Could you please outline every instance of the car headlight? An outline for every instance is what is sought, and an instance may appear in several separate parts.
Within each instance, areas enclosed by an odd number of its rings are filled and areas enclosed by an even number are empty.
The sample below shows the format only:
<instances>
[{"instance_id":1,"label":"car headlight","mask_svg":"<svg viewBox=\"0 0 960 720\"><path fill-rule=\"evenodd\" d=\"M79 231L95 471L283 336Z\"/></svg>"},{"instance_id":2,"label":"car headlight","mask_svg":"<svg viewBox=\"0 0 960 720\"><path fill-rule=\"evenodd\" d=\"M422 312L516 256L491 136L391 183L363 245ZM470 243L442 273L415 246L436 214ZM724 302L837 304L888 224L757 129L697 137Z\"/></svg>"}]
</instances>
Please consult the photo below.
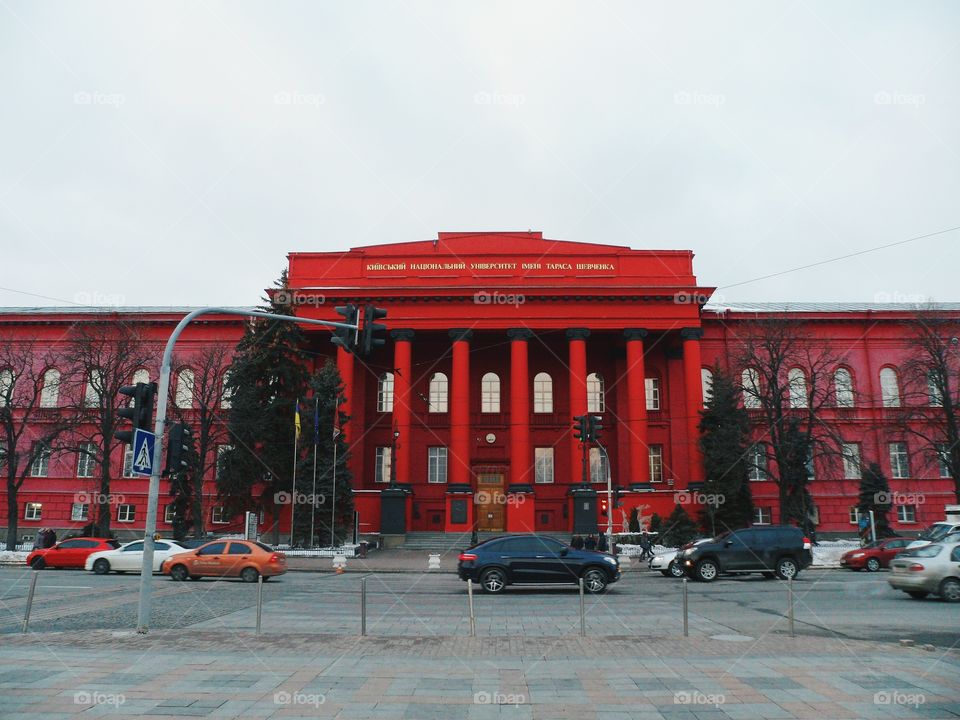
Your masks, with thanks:
<instances>
[{"instance_id":1,"label":"car headlight","mask_svg":"<svg viewBox=\"0 0 960 720\"><path fill-rule=\"evenodd\" d=\"M854 558L864 557L866 553L861 552L858 552L854 553L849 557Z\"/></svg>"},{"instance_id":2,"label":"car headlight","mask_svg":"<svg viewBox=\"0 0 960 720\"><path fill-rule=\"evenodd\" d=\"M611 557L604 557L603 560L611 564L615 565L617 564L617 560L615 558Z\"/></svg>"}]
</instances>

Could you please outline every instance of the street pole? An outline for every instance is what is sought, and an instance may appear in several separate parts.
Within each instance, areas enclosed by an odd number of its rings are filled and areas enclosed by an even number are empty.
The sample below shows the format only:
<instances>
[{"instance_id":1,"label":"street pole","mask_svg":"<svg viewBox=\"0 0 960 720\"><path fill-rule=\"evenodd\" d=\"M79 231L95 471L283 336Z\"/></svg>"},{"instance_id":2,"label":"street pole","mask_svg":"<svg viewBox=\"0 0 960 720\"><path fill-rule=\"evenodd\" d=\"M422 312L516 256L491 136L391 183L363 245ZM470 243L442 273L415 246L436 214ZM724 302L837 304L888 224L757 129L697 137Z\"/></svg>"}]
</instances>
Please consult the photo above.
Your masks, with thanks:
<instances>
[{"instance_id":1,"label":"street pole","mask_svg":"<svg viewBox=\"0 0 960 720\"><path fill-rule=\"evenodd\" d=\"M291 506L291 519L289 545L291 549L293 548L294 536L295 511L297 502L296 485L296 478L298 454L298 445L299 433L295 431L295 437L293 457L292 487ZM299 408L297 412L299 416Z\"/></svg>"},{"instance_id":2,"label":"street pole","mask_svg":"<svg viewBox=\"0 0 960 720\"><path fill-rule=\"evenodd\" d=\"M607 544L608 552L614 553L613 538L613 522L612 518L614 509L613 504L612 475L610 459L606 449L600 442L595 440L594 442L598 447L606 460L606 474L608 502L607 525Z\"/></svg>"},{"instance_id":3,"label":"street pole","mask_svg":"<svg viewBox=\"0 0 960 720\"><path fill-rule=\"evenodd\" d=\"M310 548L314 547L315 540L314 538L315 522L316 500L317 457L317 438L315 433L314 441L313 464L313 477L312 492L310 506Z\"/></svg>"},{"instance_id":4,"label":"street pole","mask_svg":"<svg viewBox=\"0 0 960 720\"><path fill-rule=\"evenodd\" d=\"M870 509L869 512L870 521L871 535L872 542L876 542L877 538L876 533L876 528L874 510Z\"/></svg>"},{"instance_id":5,"label":"street pole","mask_svg":"<svg viewBox=\"0 0 960 720\"><path fill-rule=\"evenodd\" d=\"M337 440L339 433L334 434L332 458L333 456L332 481L332 496L331 519L331 540L330 544L331 548L335 546L335 517L336 495L336 475L337 453ZM391 465L393 460L391 457ZM334 412L337 412L336 407Z\"/></svg>"},{"instance_id":6,"label":"street pole","mask_svg":"<svg viewBox=\"0 0 960 720\"><path fill-rule=\"evenodd\" d=\"M137 632L141 634L148 632L151 607L152 574L154 551L154 536L156 532L161 466L164 446L164 437L173 351L177 340L188 324L199 316L212 313L250 317L258 317L273 320L356 330L355 326L344 323L301 318L264 312L213 307L196 309L187 314L176 326L167 342L163 353L157 394L157 409L154 429L155 441L148 491L148 502L144 533L144 549L139 592Z\"/></svg>"}]
</instances>

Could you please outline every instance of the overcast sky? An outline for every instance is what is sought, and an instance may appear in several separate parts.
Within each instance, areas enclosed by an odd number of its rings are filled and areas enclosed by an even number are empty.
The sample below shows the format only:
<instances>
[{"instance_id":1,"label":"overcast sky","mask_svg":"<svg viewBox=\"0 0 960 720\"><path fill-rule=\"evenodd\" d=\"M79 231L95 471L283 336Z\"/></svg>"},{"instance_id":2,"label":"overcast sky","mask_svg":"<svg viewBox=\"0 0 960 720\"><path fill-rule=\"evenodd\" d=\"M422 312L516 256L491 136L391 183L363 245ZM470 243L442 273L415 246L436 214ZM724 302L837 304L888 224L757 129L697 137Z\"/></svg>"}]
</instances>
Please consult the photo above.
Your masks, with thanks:
<instances>
[{"instance_id":1,"label":"overcast sky","mask_svg":"<svg viewBox=\"0 0 960 720\"><path fill-rule=\"evenodd\" d=\"M47 2L0 0L0 287L0 305L54 305L24 292L81 303L144 305L253 304L285 265L288 250L338 250L360 245L430 239L440 230L540 230L549 238L653 248L693 249L698 279L725 300L959 300L960 231L777 278L726 288L767 274L960 225L960 5L953 2L559 3L281 2Z\"/></svg>"}]
</instances>

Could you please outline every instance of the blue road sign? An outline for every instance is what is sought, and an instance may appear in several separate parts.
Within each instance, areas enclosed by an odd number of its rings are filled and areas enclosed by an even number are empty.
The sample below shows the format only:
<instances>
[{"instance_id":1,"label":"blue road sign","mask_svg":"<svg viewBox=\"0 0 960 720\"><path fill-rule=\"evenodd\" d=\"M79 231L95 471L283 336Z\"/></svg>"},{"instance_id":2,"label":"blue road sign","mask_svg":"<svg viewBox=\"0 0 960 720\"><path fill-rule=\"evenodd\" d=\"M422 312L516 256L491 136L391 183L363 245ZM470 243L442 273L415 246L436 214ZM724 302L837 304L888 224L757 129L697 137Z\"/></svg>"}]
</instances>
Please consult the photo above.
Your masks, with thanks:
<instances>
[{"instance_id":1,"label":"blue road sign","mask_svg":"<svg viewBox=\"0 0 960 720\"><path fill-rule=\"evenodd\" d=\"M155 434L151 432L138 428L135 432L133 444L133 455L132 472L137 475L151 476L152 472L154 450L155 444Z\"/></svg>"}]
</instances>

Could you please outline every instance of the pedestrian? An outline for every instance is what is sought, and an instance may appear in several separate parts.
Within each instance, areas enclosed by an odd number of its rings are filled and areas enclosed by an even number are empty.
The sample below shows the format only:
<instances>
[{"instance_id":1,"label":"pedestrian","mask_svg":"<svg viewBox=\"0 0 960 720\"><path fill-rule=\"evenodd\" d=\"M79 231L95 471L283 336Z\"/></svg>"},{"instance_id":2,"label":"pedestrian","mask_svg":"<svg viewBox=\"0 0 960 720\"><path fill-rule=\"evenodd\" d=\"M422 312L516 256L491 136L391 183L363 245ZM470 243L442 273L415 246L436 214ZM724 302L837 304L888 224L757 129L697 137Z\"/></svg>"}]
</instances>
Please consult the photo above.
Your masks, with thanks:
<instances>
[{"instance_id":1,"label":"pedestrian","mask_svg":"<svg viewBox=\"0 0 960 720\"><path fill-rule=\"evenodd\" d=\"M45 532L44 547L47 548L53 547L56 543L57 539L57 536L55 532L52 528L48 528L43 532Z\"/></svg>"},{"instance_id":2,"label":"pedestrian","mask_svg":"<svg viewBox=\"0 0 960 720\"><path fill-rule=\"evenodd\" d=\"M35 550L44 548L44 535L45 529L40 529L37 533L32 549Z\"/></svg>"},{"instance_id":3,"label":"pedestrian","mask_svg":"<svg viewBox=\"0 0 960 720\"><path fill-rule=\"evenodd\" d=\"M584 542L584 549L589 550L595 550L597 546L597 542L596 538L593 534L589 534Z\"/></svg>"},{"instance_id":4,"label":"pedestrian","mask_svg":"<svg viewBox=\"0 0 960 720\"><path fill-rule=\"evenodd\" d=\"M651 542L648 534L645 530L641 535L639 543L641 548L640 560L648 559L653 557L651 546Z\"/></svg>"},{"instance_id":5,"label":"pedestrian","mask_svg":"<svg viewBox=\"0 0 960 720\"><path fill-rule=\"evenodd\" d=\"M571 542L571 547L577 550L584 549L584 542L583 538L579 535L573 535Z\"/></svg>"},{"instance_id":6,"label":"pedestrian","mask_svg":"<svg viewBox=\"0 0 960 720\"><path fill-rule=\"evenodd\" d=\"M608 548L607 538L605 534L601 533L598 538L597 546L597 550L603 552L607 552Z\"/></svg>"}]
</instances>

